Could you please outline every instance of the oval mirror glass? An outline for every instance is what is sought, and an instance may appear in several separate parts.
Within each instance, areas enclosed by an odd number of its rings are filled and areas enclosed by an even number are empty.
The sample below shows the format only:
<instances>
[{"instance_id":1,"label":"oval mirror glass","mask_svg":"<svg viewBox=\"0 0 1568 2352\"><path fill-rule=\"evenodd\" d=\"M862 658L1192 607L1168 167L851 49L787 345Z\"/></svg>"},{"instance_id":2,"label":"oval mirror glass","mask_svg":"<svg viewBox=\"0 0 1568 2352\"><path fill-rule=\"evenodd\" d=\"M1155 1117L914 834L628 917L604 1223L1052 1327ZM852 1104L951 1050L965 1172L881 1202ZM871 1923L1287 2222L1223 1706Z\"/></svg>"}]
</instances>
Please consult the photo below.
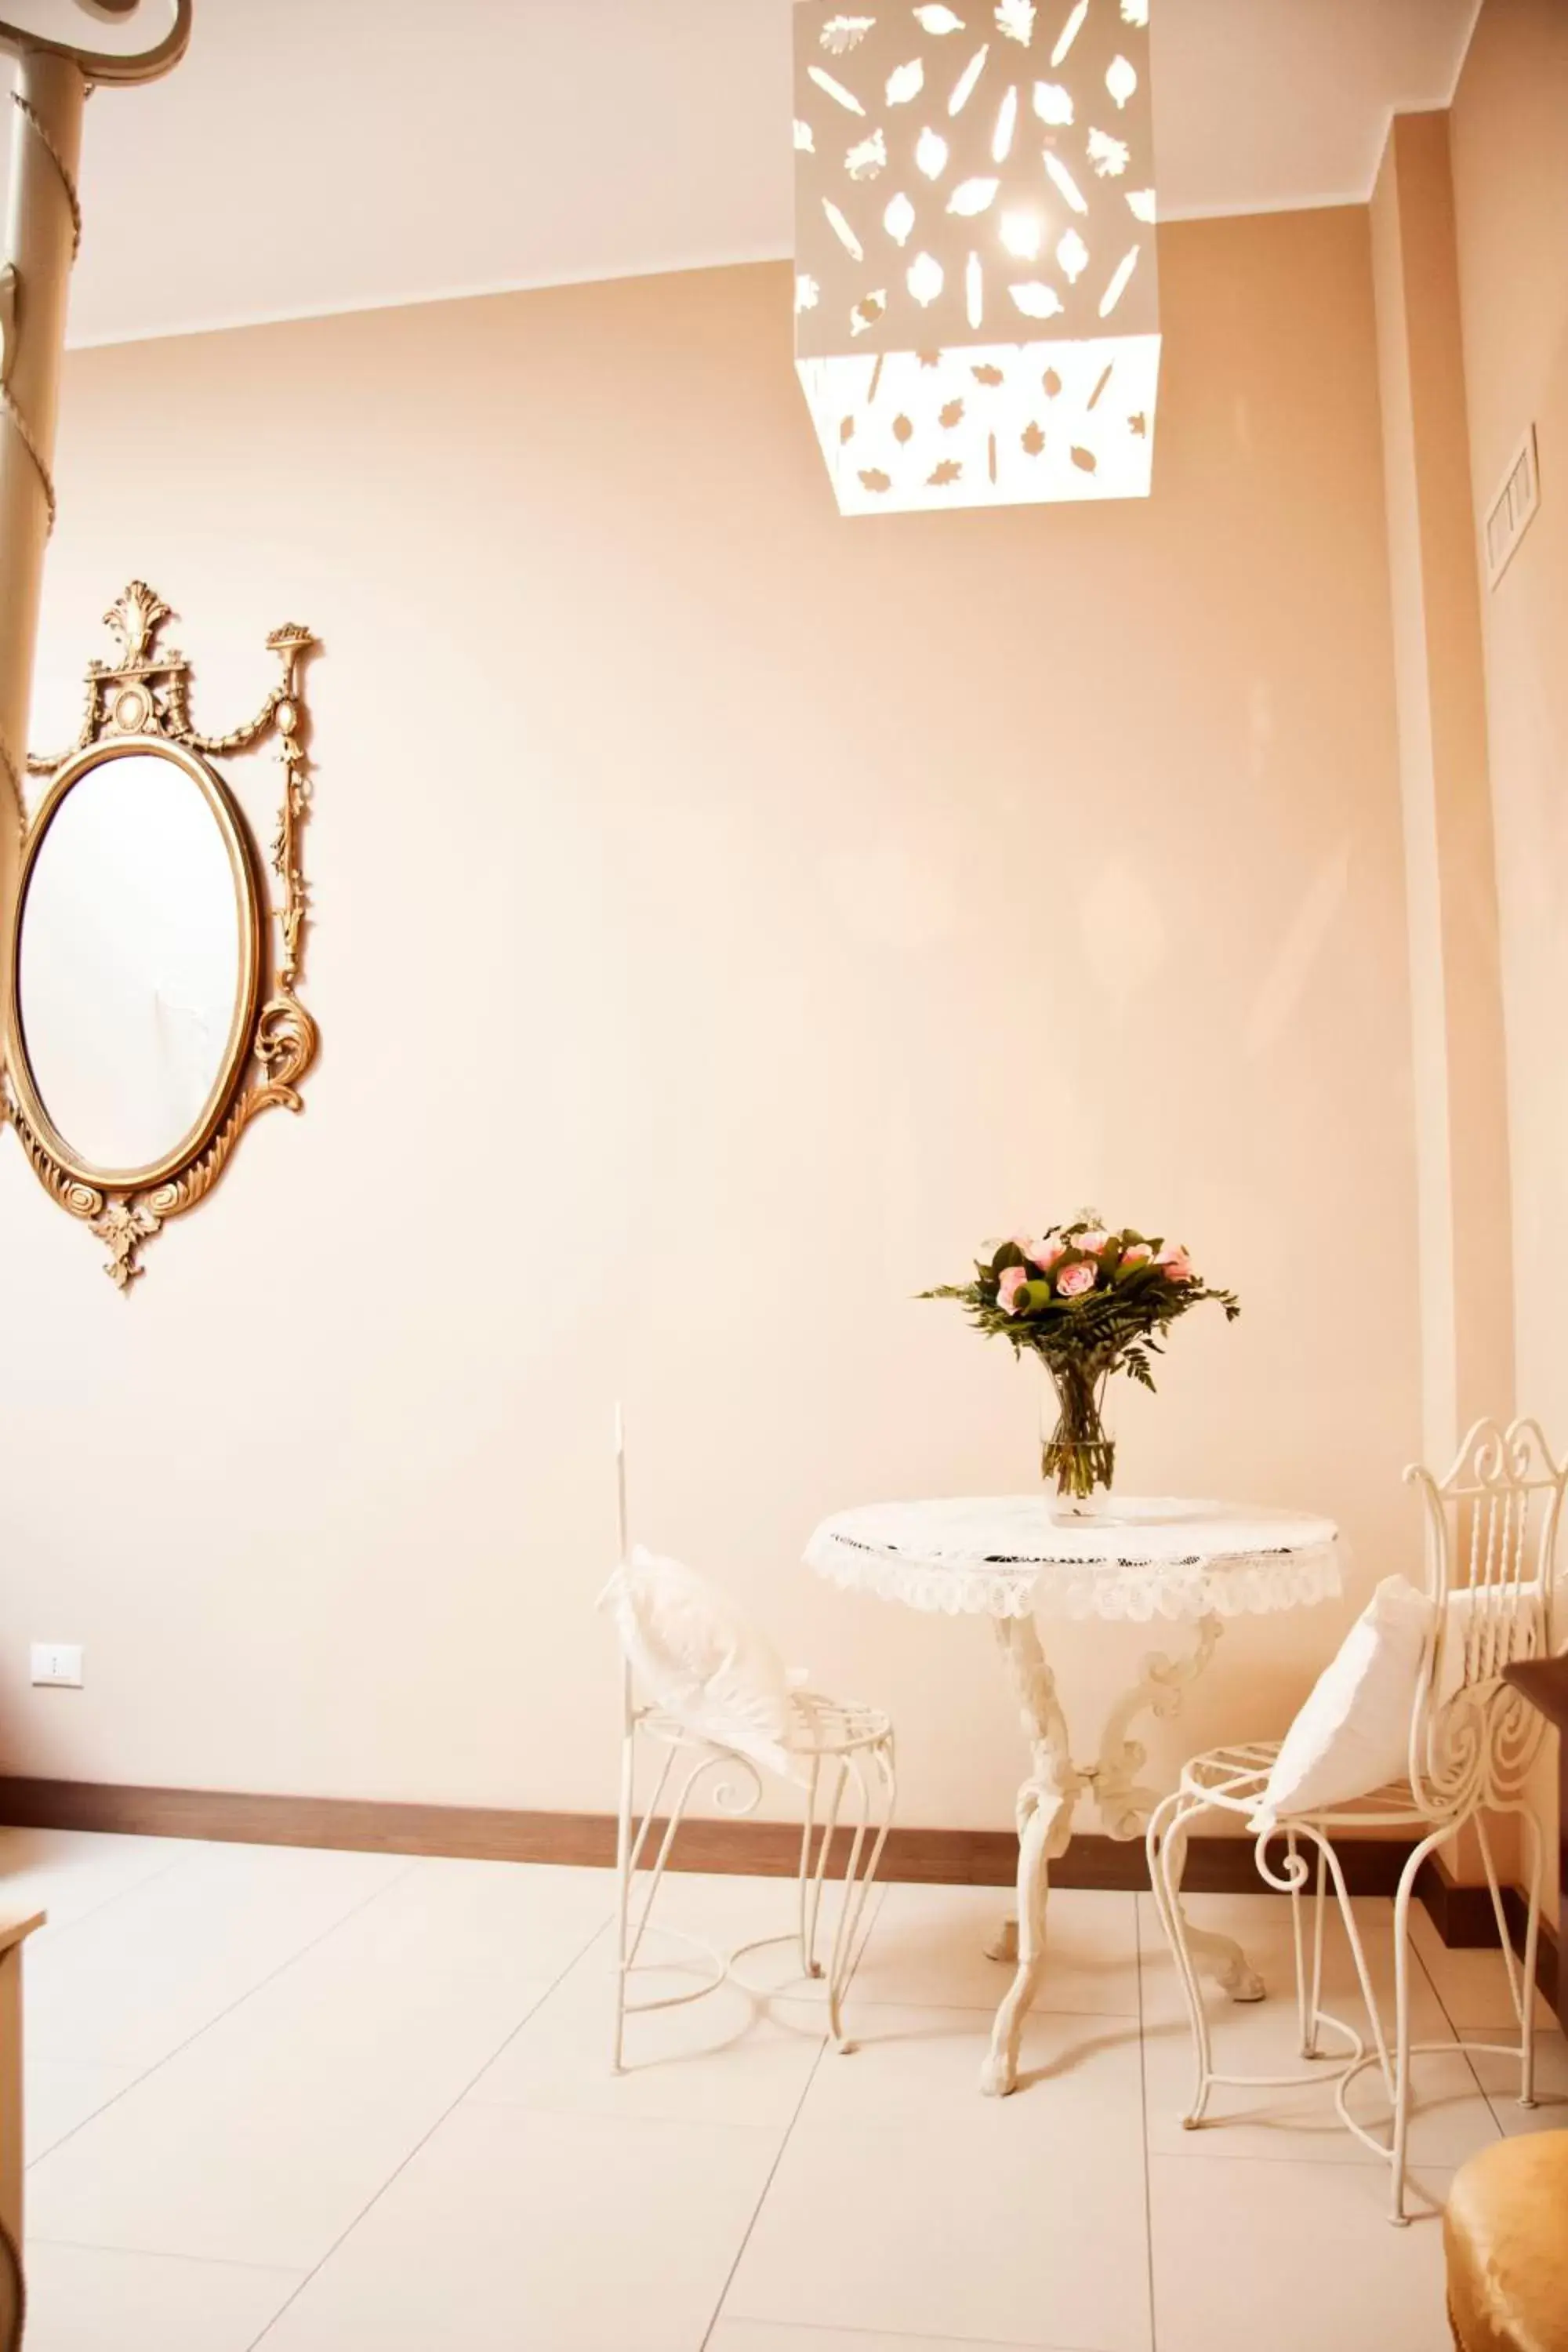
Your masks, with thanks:
<instances>
[{"instance_id":1,"label":"oval mirror glass","mask_svg":"<svg viewBox=\"0 0 1568 2352\"><path fill-rule=\"evenodd\" d=\"M255 983L254 888L244 850L220 787L195 762L152 750L99 756L62 791L29 860L18 918L16 971L19 1037L37 1104L79 1168L105 1175L147 1171L200 1146L204 1129L221 1109L246 1045Z\"/></svg>"}]
</instances>

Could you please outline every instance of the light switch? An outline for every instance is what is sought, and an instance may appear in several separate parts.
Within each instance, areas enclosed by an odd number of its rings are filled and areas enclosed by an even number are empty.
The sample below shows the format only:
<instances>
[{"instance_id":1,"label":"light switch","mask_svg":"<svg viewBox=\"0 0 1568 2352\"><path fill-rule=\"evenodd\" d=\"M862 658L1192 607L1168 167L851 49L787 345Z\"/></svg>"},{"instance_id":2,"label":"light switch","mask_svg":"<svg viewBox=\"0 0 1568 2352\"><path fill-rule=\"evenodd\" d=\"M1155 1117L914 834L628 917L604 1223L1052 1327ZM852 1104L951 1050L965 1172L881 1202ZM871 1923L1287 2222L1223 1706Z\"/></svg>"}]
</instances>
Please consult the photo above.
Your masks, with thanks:
<instances>
[{"instance_id":1,"label":"light switch","mask_svg":"<svg viewBox=\"0 0 1568 2352\"><path fill-rule=\"evenodd\" d=\"M60 1643L36 1643L31 1645L31 1680L34 1685L79 1687L83 1685L83 1650L81 1644Z\"/></svg>"}]
</instances>

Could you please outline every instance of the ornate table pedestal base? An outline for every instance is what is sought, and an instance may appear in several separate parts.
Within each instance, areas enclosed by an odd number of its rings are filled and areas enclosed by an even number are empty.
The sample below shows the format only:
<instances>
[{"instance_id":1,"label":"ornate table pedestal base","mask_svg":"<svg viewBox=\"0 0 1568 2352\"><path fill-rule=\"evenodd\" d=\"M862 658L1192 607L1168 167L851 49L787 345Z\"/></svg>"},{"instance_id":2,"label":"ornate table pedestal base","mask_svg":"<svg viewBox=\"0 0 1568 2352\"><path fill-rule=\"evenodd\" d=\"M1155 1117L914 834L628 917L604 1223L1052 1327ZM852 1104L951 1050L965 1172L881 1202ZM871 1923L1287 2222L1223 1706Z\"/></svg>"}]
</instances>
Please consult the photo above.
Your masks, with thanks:
<instances>
[{"instance_id":1,"label":"ornate table pedestal base","mask_svg":"<svg viewBox=\"0 0 1568 2352\"><path fill-rule=\"evenodd\" d=\"M1005 1923L990 1956L1016 1965L1015 1978L999 2008L980 2082L984 2093L1003 2096L1016 2089L1022 2030L1044 1971L1050 1864L1067 1852L1079 1797L1092 1796L1107 1833L1121 1842L1141 1837L1158 1793L1137 1783L1145 1750L1126 1736L1134 1718L1145 1711L1165 1720L1179 1713L1184 1692L1208 1662L1220 1635L1220 1620L1212 1614L1198 1621L1196 1649L1184 1661L1152 1652L1142 1659L1139 1683L1110 1711L1097 1764L1080 1768L1072 1761L1069 1732L1033 1615L994 1620L1031 1750L1031 1769L1016 1802L1018 1834L1017 1917ZM1234 1940L1189 1927L1188 1943L1195 1959L1234 2000L1261 2000L1265 1987Z\"/></svg>"}]
</instances>

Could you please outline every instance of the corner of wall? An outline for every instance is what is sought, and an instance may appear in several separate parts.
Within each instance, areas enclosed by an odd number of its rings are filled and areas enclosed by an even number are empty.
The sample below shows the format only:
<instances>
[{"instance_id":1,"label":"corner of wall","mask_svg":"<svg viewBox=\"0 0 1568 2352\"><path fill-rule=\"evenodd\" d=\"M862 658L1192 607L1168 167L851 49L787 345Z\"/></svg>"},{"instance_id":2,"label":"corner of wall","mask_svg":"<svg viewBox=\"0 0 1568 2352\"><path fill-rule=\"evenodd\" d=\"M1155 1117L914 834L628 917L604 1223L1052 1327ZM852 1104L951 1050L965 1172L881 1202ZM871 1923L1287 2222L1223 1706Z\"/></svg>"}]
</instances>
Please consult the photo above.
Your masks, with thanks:
<instances>
[{"instance_id":1,"label":"corner of wall","mask_svg":"<svg viewBox=\"0 0 1568 2352\"><path fill-rule=\"evenodd\" d=\"M1371 203L1402 802L1405 840L1421 1271L1424 1441L1430 1459L1445 1462L1468 1423L1483 1415L1504 1418L1512 1411L1514 1342L1511 1293L1490 1276L1510 1222L1508 1109L1482 643L1447 113L1395 116Z\"/></svg>"}]
</instances>

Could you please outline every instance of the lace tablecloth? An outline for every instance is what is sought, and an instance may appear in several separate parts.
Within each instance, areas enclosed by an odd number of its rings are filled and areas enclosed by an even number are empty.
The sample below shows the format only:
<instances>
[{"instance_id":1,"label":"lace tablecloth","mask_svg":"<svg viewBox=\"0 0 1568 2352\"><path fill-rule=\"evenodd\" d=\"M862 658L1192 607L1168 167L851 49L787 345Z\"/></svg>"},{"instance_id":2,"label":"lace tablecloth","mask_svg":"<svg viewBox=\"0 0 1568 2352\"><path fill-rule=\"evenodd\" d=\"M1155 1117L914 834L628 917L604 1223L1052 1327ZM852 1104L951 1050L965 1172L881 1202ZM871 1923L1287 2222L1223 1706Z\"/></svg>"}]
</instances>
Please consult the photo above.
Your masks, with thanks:
<instances>
[{"instance_id":1,"label":"lace tablecloth","mask_svg":"<svg viewBox=\"0 0 1568 2352\"><path fill-rule=\"evenodd\" d=\"M1116 1496L1101 1517L1057 1521L1043 1493L1029 1495L867 1505L834 1516L816 1528L805 1554L806 1564L840 1587L865 1590L924 1611L1016 1618L1035 1614L1141 1622L1269 1613L1338 1596L1343 1548L1334 1523L1321 1517L1199 1500Z\"/></svg>"}]
</instances>

